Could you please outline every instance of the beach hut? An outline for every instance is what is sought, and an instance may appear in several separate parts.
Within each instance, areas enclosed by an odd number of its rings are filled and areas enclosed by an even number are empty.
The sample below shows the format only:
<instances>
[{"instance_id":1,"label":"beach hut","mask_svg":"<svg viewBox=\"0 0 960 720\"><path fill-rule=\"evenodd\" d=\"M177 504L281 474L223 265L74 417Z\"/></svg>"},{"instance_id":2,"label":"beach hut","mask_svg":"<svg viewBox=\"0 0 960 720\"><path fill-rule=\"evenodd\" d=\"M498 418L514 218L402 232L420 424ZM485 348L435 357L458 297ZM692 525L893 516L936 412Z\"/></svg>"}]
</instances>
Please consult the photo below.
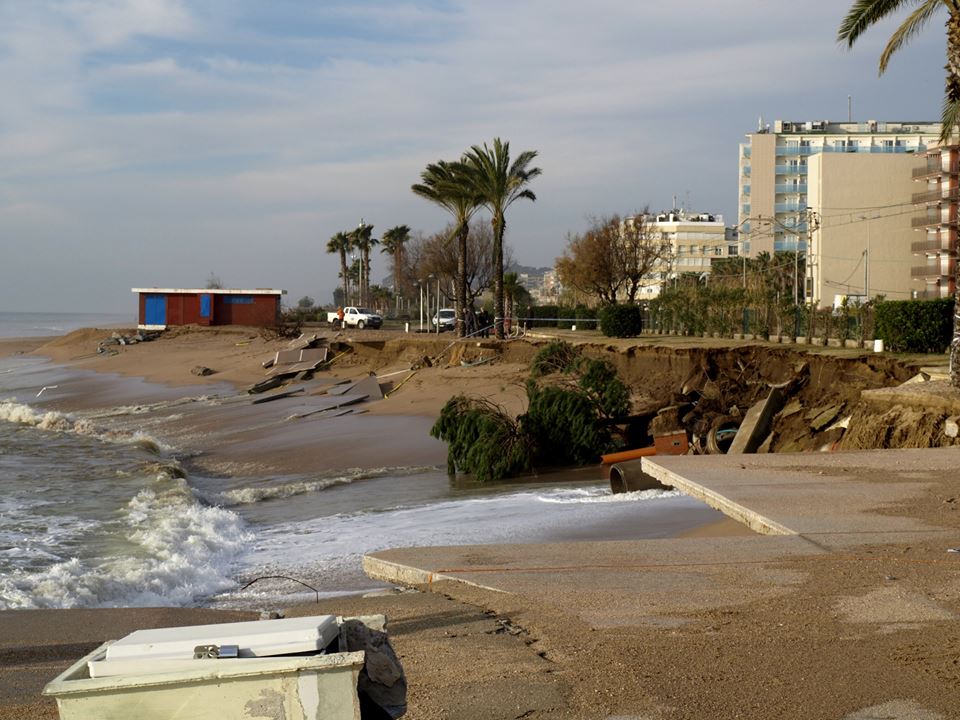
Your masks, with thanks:
<instances>
[{"instance_id":1,"label":"beach hut","mask_svg":"<svg viewBox=\"0 0 960 720\"><path fill-rule=\"evenodd\" d=\"M281 297L287 290L273 289L221 289L132 288L132 292L137 293L139 300L138 322L141 329L161 329L171 326L192 324L201 325L237 325L267 327L276 326L280 318L281 308Z\"/></svg>"}]
</instances>

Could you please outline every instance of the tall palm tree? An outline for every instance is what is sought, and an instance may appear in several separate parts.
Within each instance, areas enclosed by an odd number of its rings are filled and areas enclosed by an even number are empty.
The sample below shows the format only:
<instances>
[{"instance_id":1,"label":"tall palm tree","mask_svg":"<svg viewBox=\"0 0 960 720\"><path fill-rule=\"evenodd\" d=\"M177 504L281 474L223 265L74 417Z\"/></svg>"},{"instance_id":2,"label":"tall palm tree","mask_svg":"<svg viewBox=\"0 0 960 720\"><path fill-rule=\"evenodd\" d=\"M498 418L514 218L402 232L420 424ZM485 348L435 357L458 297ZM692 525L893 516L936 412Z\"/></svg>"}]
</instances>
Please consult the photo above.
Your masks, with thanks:
<instances>
[{"instance_id":1,"label":"tall palm tree","mask_svg":"<svg viewBox=\"0 0 960 720\"><path fill-rule=\"evenodd\" d=\"M892 56L924 28L926 23L941 9L946 9L949 18L946 23L947 45L947 56L945 94L942 112L941 142L947 143L960 122L960 3L956 0L855 0L843 20L838 32L838 41L851 47L866 30L902 8L912 6L917 6L889 39L880 57L879 66L880 75L884 73Z\"/></svg>"},{"instance_id":2,"label":"tall palm tree","mask_svg":"<svg viewBox=\"0 0 960 720\"><path fill-rule=\"evenodd\" d=\"M360 254L359 305L365 304L368 295L370 267L370 249L380 243L378 239L372 237L373 225L365 224L362 219L356 230L351 232L352 246L359 250Z\"/></svg>"},{"instance_id":3,"label":"tall palm tree","mask_svg":"<svg viewBox=\"0 0 960 720\"><path fill-rule=\"evenodd\" d=\"M381 241L381 251L392 256L393 262L393 290L395 295L399 295L401 291L401 281L404 264L403 253L405 243L410 240L410 228L406 225L399 225L384 231Z\"/></svg>"},{"instance_id":4,"label":"tall palm tree","mask_svg":"<svg viewBox=\"0 0 960 720\"><path fill-rule=\"evenodd\" d=\"M491 212L494 237L495 321L496 336L502 340L504 336L503 322L504 316L504 296L503 239L506 227L505 216L506 209L515 201L521 199L537 200L535 194L525 186L542 173L541 168L529 167L537 155L537 151L523 151L511 162L508 142L495 137L492 147L473 145L465 156L465 165L468 170L472 187L486 208Z\"/></svg>"},{"instance_id":5,"label":"tall palm tree","mask_svg":"<svg viewBox=\"0 0 960 720\"><path fill-rule=\"evenodd\" d=\"M344 232L339 232L331 237L327 244L326 249L327 253L339 253L340 262L341 268L340 275L343 281L343 303L345 304L349 301L348 288L349 277L346 257L352 246L352 241L349 235Z\"/></svg>"},{"instance_id":6,"label":"tall palm tree","mask_svg":"<svg viewBox=\"0 0 960 720\"><path fill-rule=\"evenodd\" d=\"M421 182L411 186L411 190L417 195L434 203L446 210L454 219L454 233L458 240L457 269L455 280L455 294L456 330L458 337L464 337L466 328L464 317L467 299L467 252L469 233L469 221L481 204L464 163L441 161L429 164L421 174Z\"/></svg>"},{"instance_id":7,"label":"tall palm tree","mask_svg":"<svg viewBox=\"0 0 960 720\"><path fill-rule=\"evenodd\" d=\"M850 47L870 27L904 7L915 6L913 11L891 36L880 57L879 68L881 74L885 71L891 56L922 30L928 21L941 9L947 10L946 35L946 64L945 93L942 110L941 144L949 144L951 137L960 125L960 0L855 0L842 22L838 32L838 40ZM954 292L955 300L953 337L950 348L950 374L952 386L960 388L960 248L955 248L955 261Z\"/></svg>"}]
</instances>

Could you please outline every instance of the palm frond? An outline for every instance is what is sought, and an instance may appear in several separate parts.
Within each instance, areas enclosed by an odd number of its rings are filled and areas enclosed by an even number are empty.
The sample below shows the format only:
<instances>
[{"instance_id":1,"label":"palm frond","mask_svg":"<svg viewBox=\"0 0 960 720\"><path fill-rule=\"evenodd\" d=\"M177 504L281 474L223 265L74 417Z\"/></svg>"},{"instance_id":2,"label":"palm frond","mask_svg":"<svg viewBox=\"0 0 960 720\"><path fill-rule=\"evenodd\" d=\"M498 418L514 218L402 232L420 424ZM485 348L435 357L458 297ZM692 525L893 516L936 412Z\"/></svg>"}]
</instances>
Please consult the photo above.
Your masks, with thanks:
<instances>
[{"instance_id":1,"label":"palm frond","mask_svg":"<svg viewBox=\"0 0 960 720\"><path fill-rule=\"evenodd\" d=\"M941 119L942 124L940 141L945 144L950 142L951 136L960 129L960 102L952 101L947 98L943 103Z\"/></svg>"},{"instance_id":2,"label":"palm frond","mask_svg":"<svg viewBox=\"0 0 960 720\"><path fill-rule=\"evenodd\" d=\"M943 0L927 0L914 11L897 29L889 40L880 57L879 70L880 74L884 73L892 55L922 30L924 26L935 13L944 6Z\"/></svg>"},{"instance_id":3,"label":"palm frond","mask_svg":"<svg viewBox=\"0 0 960 720\"><path fill-rule=\"evenodd\" d=\"M852 48L856 40L870 27L907 4L916 4L919 0L856 0L841 23L838 33L838 42Z\"/></svg>"}]
</instances>

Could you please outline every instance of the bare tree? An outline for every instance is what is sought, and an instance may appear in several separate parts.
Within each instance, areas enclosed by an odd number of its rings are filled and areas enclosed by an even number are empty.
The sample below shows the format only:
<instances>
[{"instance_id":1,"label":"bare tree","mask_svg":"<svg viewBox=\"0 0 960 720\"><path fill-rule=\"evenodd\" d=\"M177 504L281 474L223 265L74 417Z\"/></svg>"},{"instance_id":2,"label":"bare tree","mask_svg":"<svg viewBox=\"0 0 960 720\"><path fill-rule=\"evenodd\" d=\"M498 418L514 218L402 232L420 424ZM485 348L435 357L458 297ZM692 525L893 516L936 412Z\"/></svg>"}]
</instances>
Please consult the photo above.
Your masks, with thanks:
<instances>
[{"instance_id":1,"label":"bare tree","mask_svg":"<svg viewBox=\"0 0 960 720\"><path fill-rule=\"evenodd\" d=\"M414 287L418 281L424 281L431 274L440 279L441 294L447 296L457 274L459 254L457 244L450 241L455 225L449 225L438 233L428 236L418 233L408 242L406 252L406 279ZM466 287L467 308L487 289L493 286L495 278L494 237L492 229L488 222L478 221L471 224L467 238ZM504 247L504 260L509 264L512 260L512 253L508 247Z\"/></svg>"},{"instance_id":2,"label":"bare tree","mask_svg":"<svg viewBox=\"0 0 960 720\"><path fill-rule=\"evenodd\" d=\"M597 298L601 304L616 304L622 295L630 303L635 302L640 289L650 278L656 269L668 264L671 258L671 243L648 222L648 216L645 211L622 220L619 215L591 220L591 225L585 233L570 237L564 255L557 259L556 266L562 283L580 292Z\"/></svg>"},{"instance_id":3,"label":"bare tree","mask_svg":"<svg viewBox=\"0 0 960 720\"><path fill-rule=\"evenodd\" d=\"M650 276L654 270L669 264L672 259L672 246L666 235L649 222L649 212L647 208L641 213L625 218L622 222L616 215L607 222L611 226L616 225L619 231L625 285L627 300L631 304L635 302L638 293L643 285L652 280Z\"/></svg>"}]
</instances>

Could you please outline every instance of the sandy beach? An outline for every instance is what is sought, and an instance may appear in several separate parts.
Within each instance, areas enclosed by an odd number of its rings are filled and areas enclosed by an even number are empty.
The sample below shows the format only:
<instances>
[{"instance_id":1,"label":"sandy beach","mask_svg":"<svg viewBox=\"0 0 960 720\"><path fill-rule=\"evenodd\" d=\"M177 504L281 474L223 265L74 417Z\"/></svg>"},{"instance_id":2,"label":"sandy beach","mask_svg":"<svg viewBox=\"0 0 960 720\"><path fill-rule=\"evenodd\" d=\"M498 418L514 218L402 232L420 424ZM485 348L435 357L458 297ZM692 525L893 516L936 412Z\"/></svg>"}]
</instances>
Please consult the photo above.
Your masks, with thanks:
<instances>
[{"instance_id":1,"label":"sandy beach","mask_svg":"<svg viewBox=\"0 0 960 720\"><path fill-rule=\"evenodd\" d=\"M423 592L383 592L324 600L287 609L291 615L385 613L390 621L390 634L410 680L410 718L727 718L955 717L955 701L943 694L943 687L960 688L955 659L958 645L952 625L924 624L888 631L878 626L850 625L835 609L835 599L859 587L866 595L896 574L955 612L960 613L955 574L936 543L869 548L864 556L893 559L895 572L882 562L853 562L847 557L781 559L771 565L787 583L775 593L731 600L727 606L685 609L681 623L600 625L521 593L505 594L457 583L437 582ZM408 372L422 356L437 355L449 342L448 337L406 340L397 351L390 333L365 332L357 338L356 352L331 369L340 378L358 378L374 371L394 394L370 406L366 419L381 433L394 433L403 441L385 446L384 453L403 453L404 462L444 463L444 448L423 434L448 397L462 389L486 395L507 408L519 410L532 346L519 343L505 350L498 362L468 368L452 362ZM261 362L288 342L241 330L174 332L156 342L120 348L114 356L94 352L105 331L89 330L53 340L0 341L0 356L32 352L95 374L104 394L114 378L139 378L178 389L242 388L263 378ZM249 618L248 612L164 608L127 610L29 610L0 612L0 718L56 718L54 703L38 696L44 684L91 647L136 628ZM295 437L243 450L252 438L243 436L199 459L198 466L212 471L237 465L296 471L329 455L330 446ZM931 524L957 528L952 484L933 488L930 501L887 507L887 513L906 512ZM754 535L743 526L714 511L714 520L680 533L687 541L708 543ZM892 700L907 696L939 714L849 715L882 696ZM64 410L93 406L97 398L80 392L49 402ZM384 463L384 458L343 453L333 463ZM199 415L190 433L218 420ZM200 378L189 371L200 364L216 371ZM890 657L898 657L906 675L891 671ZM895 563L906 552L919 562ZM468 350L476 356L485 350L475 345ZM110 405L124 399L109 394Z\"/></svg>"}]
</instances>

